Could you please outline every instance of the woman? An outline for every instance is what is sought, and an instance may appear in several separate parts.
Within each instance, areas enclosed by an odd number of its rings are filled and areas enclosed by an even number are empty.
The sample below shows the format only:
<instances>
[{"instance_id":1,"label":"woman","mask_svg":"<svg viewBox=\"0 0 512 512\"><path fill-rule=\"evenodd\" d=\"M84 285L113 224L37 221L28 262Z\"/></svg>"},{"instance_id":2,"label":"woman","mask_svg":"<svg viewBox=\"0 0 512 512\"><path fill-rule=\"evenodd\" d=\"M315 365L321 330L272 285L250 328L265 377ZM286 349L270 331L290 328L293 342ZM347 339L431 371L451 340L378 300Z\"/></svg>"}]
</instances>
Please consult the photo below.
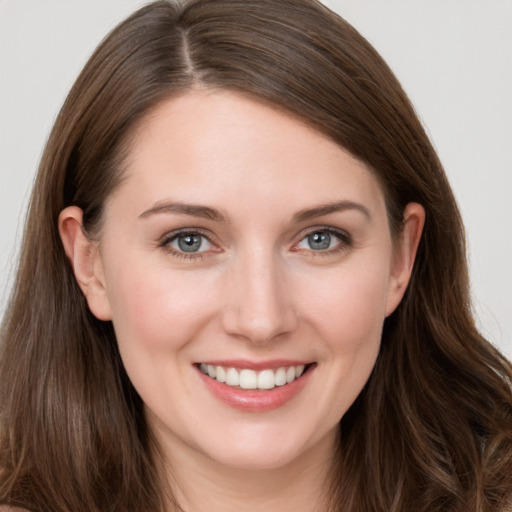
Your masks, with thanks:
<instances>
[{"instance_id":1,"label":"woman","mask_svg":"<svg viewBox=\"0 0 512 512\"><path fill-rule=\"evenodd\" d=\"M512 404L510 364L476 332L470 310L462 224L451 190L433 149L400 86L380 57L352 27L315 1L192 0L181 5L163 0L146 6L116 28L91 57L63 105L43 156L29 214L17 281L2 328L1 381L0 503L33 511L196 510L501 511L509 507L512 493Z\"/></svg>"}]
</instances>

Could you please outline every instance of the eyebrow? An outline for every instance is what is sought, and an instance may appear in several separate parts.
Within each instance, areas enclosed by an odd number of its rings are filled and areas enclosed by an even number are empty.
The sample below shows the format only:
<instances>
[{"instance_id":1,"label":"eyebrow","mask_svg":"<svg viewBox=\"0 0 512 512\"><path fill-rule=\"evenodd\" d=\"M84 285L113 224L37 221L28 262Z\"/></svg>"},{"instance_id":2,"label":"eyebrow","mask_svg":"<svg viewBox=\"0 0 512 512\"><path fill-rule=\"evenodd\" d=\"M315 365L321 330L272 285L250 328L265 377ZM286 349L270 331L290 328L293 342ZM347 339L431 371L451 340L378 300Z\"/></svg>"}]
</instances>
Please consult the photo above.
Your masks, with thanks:
<instances>
[{"instance_id":1,"label":"eyebrow","mask_svg":"<svg viewBox=\"0 0 512 512\"><path fill-rule=\"evenodd\" d=\"M198 217L219 222L227 222L227 218L220 210L207 206L171 201L157 203L152 207L139 215L139 218L145 218L157 214L180 214ZM360 212L369 219L371 219L370 211L363 204L347 200L328 203L311 208L298 211L293 217L293 221L298 222L303 222L318 217L334 213L350 210L355 210Z\"/></svg>"},{"instance_id":2,"label":"eyebrow","mask_svg":"<svg viewBox=\"0 0 512 512\"><path fill-rule=\"evenodd\" d=\"M348 200L347 200L324 204L310 209L305 209L298 212L293 217L294 221L299 222L310 220L310 219L334 213L350 210L355 210L361 212L369 220L371 220L371 214L368 208L359 203Z\"/></svg>"},{"instance_id":3,"label":"eyebrow","mask_svg":"<svg viewBox=\"0 0 512 512\"><path fill-rule=\"evenodd\" d=\"M151 208L139 215L139 218L145 218L157 214L181 214L203 218L219 222L226 222L227 220L225 216L218 210L214 208L206 206L170 201L162 202L157 203Z\"/></svg>"}]
</instances>

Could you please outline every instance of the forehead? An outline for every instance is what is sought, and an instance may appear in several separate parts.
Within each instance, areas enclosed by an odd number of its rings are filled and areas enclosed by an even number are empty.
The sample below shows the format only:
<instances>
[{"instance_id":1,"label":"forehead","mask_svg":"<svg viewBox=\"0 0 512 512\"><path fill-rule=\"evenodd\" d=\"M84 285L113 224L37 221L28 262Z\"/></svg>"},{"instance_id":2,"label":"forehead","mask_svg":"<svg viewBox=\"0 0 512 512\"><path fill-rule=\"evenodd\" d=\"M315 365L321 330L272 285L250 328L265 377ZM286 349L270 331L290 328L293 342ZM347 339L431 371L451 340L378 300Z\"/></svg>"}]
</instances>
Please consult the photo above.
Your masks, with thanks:
<instances>
[{"instance_id":1,"label":"forehead","mask_svg":"<svg viewBox=\"0 0 512 512\"><path fill-rule=\"evenodd\" d=\"M342 199L361 200L380 207L384 203L380 185L368 167L325 136L299 120L278 110L235 93L223 91L197 91L167 100L156 107L139 125L130 142L121 194L132 193L134 201L156 202L170 196L177 200L199 202L206 204L211 202L231 204L257 198L265 206L273 201L294 202L297 210L307 206L310 201L330 202Z\"/></svg>"}]
</instances>

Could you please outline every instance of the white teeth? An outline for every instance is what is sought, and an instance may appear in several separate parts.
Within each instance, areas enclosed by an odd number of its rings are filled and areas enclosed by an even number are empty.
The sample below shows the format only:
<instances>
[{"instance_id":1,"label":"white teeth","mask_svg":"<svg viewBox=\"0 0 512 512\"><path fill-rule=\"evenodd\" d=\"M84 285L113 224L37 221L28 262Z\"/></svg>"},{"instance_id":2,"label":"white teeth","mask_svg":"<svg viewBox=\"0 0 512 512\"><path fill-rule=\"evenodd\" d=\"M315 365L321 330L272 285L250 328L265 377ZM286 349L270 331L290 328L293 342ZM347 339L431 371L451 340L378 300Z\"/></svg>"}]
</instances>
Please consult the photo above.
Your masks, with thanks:
<instances>
[{"instance_id":1,"label":"white teeth","mask_svg":"<svg viewBox=\"0 0 512 512\"><path fill-rule=\"evenodd\" d=\"M226 382L226 372L224 368L220 366L217 366L216 369L216 380L223 383Z\"/></svg>"},{"instance_id":2,"label":"white teeth","mask_svg":"<svg viewBox=\"0 0 512 512\"><path fill-rule=\"evenodd\" d=\"M282 386L292 382L303 374L305 369L305 365L292 366L288 367L281 367L275 370L271 369L266 369L258 372L250 369L244 369L228 368L220 366L208 365L201 363L200 368L201 372L209 377L227 385L244 389L253 390L251 389L270 390L277 386Z\"/></svg>"},{"instance_id":3,"label":"white teeth","mask_svg":"<svg viewBox=\"0 0 512 512\"><path fill-rule=\"evenodd\" d=\"M255 371L247 369L240 370L240 382L239 384L242 389L257 389L257 375Z\"/></svg>"},{"instance_id":4,"label":"white teeth","mask_svg":"<svg viewBox=\"0 0 512 512\"><path fill-rule=\"evenodd\" d=\"M280 368L276 371L275 376L275 385L277 386L281 386L286 384L287 383L286 374L286 369L284 368Z\"/></svg>"},{"instance_id":5,"label":"white teeth","mask_svg":"<svg viewBox=\"0 0 512 512\"><path fill-rule=\"evenodd\" d=\"M232 386L238 386L240 382L240 378L239 373L236 369L232 368L229 368L226 373L226 384Z\"/></svg>"},{"instance_id":6,"label":"white teeth","mask_svg":"<svg viewBox=\"0 0 512 512\"><path fill-rule=\"evenodd\" d=\"M258 373L257 380L257 385L258 389L271 389L275 387L275 376L273 370L267 369L269 370L264 370Z\"/></svg>"}]
</instances>

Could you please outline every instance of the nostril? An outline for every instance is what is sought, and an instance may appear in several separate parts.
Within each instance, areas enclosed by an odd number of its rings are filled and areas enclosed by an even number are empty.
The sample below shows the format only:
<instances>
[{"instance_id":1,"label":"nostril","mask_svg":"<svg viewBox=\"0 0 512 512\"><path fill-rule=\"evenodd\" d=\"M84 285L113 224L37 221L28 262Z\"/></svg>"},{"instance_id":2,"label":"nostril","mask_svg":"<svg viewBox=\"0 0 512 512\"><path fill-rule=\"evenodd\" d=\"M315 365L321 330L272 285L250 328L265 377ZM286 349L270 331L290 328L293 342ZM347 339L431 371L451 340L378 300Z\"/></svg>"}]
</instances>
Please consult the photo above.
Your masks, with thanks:
<instances>
[{"instance_id":1,"label":"nostril","mask_svg":"<svg viewBox=\"0 0 512 512\"><path fill-rule=\"evenodd\" d=\"M261 314L256 316L253 312L246 312L238 310L237 312L225 312L223 324L226 332L232 335L242 337L254 343L263 343L270 342L291 332L295 329L296 322L290 318L285 318L289 315L271 314Z\"/></svg>"}]
</instances>

